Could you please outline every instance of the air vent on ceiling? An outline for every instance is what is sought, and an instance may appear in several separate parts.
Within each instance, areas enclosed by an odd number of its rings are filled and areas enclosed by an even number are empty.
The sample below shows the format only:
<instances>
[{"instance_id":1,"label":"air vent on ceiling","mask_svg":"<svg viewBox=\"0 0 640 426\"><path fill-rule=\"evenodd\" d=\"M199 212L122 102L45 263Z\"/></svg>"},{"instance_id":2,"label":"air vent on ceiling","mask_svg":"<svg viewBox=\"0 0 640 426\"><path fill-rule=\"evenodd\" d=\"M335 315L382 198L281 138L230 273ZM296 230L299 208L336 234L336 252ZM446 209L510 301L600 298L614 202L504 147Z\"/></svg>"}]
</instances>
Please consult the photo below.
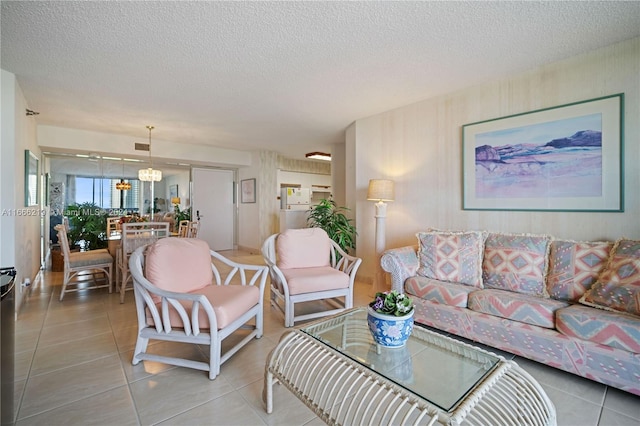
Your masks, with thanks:
<instances>
[{"instance_id":1,"label":"air vent on ceiling","mask_svg":"<svg viewBox=\"0 0 640 426\"><path fill-rule=\"evenodd\" d=\"M150 149L150 145L149 144L139 143L135 143L135 150L144 151L149 151Z\"/></svg>"}]
</instances>

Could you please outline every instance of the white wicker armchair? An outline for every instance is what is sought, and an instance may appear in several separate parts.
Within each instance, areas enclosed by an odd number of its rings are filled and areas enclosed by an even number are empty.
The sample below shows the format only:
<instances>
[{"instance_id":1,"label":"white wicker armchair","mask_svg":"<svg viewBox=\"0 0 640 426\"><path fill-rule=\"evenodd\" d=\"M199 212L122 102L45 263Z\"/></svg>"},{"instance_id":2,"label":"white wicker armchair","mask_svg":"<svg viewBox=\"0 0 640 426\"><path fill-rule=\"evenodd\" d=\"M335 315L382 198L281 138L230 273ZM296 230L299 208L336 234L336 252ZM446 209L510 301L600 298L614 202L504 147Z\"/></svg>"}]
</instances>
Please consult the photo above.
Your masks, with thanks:
<instances>
[{"instance_id":1,"label":"white wicker armchair","mask_svg":"<svg viewBox=\"0 0 640 426\"><path fill-rule=\"evenodd\" d=\"M267 266L241 264L234 262L215 252L210 250L206 242L196 239L166 238L144 247L137 248L129 260L130 273L133 277L138 323L138 335L132 363L136 365L141 361L146 360L209 371L209 378L213 380L220 373L220 365L254 338L260 338L263 333L263 298L268 270ZM161 355L147 352L149 339L209 346L209 363ZM224 339L240 328L252 330L242 340L222 354L221 347Z\"/></svg>"},{"instance_id":2,"label":"white wicker armchair","mask_svg":"<svg viewBox=\"0 0 640 426\"><path fill-rule=\"evenodd\" d=\"M284 313L285 327L291 327L298 321L332 315L353 307L353 292L356 273L362 261L360 258L349 255L330 239L325 231L319 228L307 228L303 229L289 229L280 234L270 235L262 245L262 253L265 261L269 267L271 279L271 304ZM295 316L295 303L323 300L335 308Z\"/></svg>"}]
</instances>

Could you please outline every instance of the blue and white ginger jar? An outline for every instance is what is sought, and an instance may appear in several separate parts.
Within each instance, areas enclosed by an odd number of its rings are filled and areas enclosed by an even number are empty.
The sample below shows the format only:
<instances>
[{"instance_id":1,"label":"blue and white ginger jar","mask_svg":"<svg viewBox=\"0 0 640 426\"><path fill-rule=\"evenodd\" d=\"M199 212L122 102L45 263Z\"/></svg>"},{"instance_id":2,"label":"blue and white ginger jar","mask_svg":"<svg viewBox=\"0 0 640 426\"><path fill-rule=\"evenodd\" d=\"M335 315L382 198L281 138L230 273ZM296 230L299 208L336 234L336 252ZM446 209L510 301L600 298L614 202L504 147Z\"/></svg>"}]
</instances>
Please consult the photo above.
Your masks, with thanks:
<instances>
[{"instance_id":1,"label":"blue and white ginger jar","mask_svg":"<svg viewBox=\"0 0 640 426\"><path fill-rule=\"evenodd\" d=\"M403 347L406 343L413 329L414 324L413 315L415 309L405 316L399 316L387 315L379 313L370 307L368 307L368 316L367 314L368 325L374 340L378 344L387 347L396 348Z\"/></svg>"}]
</instances>

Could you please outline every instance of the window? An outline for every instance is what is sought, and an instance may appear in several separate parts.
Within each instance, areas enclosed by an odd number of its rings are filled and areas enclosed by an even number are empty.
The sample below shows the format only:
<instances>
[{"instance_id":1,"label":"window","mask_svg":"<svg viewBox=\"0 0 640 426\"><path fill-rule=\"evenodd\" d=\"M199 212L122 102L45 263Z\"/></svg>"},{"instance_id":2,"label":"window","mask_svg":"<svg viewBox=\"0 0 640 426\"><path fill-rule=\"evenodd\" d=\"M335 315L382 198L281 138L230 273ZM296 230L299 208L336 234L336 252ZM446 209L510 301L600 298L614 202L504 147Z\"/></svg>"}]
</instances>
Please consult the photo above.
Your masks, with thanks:
<instances>
[{"instance_id":1,"label":"window","mask_svg":"<svg viewBox=\"0 0 640 426\"><path fill-rule=\"evenodd\" d=\"M139 203L141 186L141 182L137 179L133 180L127 180L131 185L131 190L121 191L114 186L121 180L117 179L110 179L111 208L118 208L130 210L135 209L139 209Z\"/></svg>"},{"instance_id":2,"label":"window","mask_svg":"<svg viewBox=\"0 0 640 426\"><path fill-rule=\"evenodd\" d=\"M139 197L141 184L139 180L127 180L132 186L131 190L123 191L117 190L115 186L120 180L118 179L105 179L98 177L69 176L69 179L75 179L75 203L92 203L104 209L115 209L119 208L126 209L139 209Z\"/></svg>"}]
</instances>

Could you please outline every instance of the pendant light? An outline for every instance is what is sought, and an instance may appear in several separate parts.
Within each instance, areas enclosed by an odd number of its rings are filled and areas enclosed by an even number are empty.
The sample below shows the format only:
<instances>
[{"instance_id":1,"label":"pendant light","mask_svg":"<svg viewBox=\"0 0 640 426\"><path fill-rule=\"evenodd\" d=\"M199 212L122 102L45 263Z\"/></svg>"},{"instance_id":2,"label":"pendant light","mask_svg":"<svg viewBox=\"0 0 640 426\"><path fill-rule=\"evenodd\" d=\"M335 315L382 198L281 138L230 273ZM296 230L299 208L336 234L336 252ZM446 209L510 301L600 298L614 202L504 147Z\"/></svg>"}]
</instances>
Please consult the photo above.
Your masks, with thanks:
<instances>
[{"instance_id":1,"label":"pendant light","mask_svg":"<svg viewBox=\"0 0 640 426\"><path fill-rule=\"evenodd\" d=\"M120 182L116 183L115 188L118 190L122 191L126 190L130 190L132 186L131 183L127 182L124 181L124 159L122 159L122 176L120 180Z\"/></svg>"},{"instance_id":2,"label":"pendant light","mask_svg":"<svg viewBox=\"0 0 640 426\"><path fill-rule=\"evenodd\" d=\"M145 126L149 131L149 162L150 166L146 169L140 169L138 172L138 177L140 181L145 181L154 182L162 180L162 171L153 169L152 161L151 156L151 132L154 128L154 126Z\"/></svg>"}]
</instances>

